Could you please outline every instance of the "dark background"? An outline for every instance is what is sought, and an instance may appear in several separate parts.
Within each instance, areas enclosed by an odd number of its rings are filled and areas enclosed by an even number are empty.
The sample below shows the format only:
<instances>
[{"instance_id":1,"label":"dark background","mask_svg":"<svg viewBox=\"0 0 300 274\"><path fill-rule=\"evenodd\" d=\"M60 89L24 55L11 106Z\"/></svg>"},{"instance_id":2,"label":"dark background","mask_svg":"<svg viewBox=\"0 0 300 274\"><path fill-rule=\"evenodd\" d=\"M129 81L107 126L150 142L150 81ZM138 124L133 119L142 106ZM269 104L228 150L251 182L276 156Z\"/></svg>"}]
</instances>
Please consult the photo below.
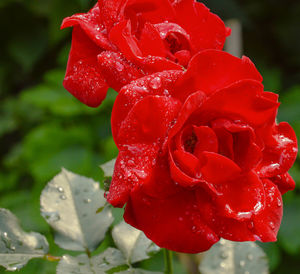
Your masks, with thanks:
<instances>
[{"instance_id":1,"label":"dark background","mask_svg":"<svg viewBox=\"0 0 300 274\"><path fill-rule=\"evenodd\" d=\"M75 13L87 11L96 1L86 0L74 0L70 1L54 0L0 0L0 121L0 207L8 208L20 218L23 227L27 230L34 230L45 234L52 245L51 253L55 255L61 254L53 243L50 229L39 214L39 195L46 183L64 167L74 172L101 180L103 175L98 165L116 156L117 152L110 133L110 113L116 93L112 91L99 109L88 108L69 95L62 85L71 39L70 30L59 30L62 19ZM224 20L235 18L242 23L243 33L244 54L252 59L263 76L266 90L279 93L282 104L279 111L279 121L287 121L291 123L300 137L300 1L292 0L208 0L203 2ZM300 163L298 159L291 172L297 183L296 190L285 195L284 200L284 216L277 243L265 244L261 245L268 254L272 273L299 273L300 265ZM55 264L33 260L20 273L55 273ZM0 272L5 271L0 266Z\"/></svg>"}]
</instances>

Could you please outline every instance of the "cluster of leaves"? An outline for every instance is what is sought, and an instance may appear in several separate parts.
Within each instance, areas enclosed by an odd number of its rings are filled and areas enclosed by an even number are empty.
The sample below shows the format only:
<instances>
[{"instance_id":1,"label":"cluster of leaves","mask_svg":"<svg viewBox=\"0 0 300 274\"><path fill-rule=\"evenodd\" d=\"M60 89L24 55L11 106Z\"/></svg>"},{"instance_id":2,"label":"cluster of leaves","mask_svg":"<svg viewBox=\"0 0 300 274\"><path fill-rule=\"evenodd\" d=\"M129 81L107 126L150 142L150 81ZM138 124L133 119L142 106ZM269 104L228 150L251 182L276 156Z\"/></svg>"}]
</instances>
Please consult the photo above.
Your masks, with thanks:
<instances>
[{"instance_id":1,"label":"cluster of leaves","mask_svg":"<svg viewBox=\"0 0 300 274\"><path fill-rule=\"evenodd\" d=\"M59 261L56 272L61 273L134 273L147 274L156 273L133 268L132 265L149 258L149 255L159 251L158 247L151 242L142 232L131 227L123 221L113 227L111 232L116 248L110 247L106 244L99 246L103 240L108 229L114 221L111 208L106 203L104 196L104 191L99 188L99 184L90 179L73 173L63 169L61 173L48 183L41 195L41 214L55 232L55 243L62 249L81 252L77 257L67 254L59 257L48 254L49 245L45 237L37 233L27 233L22 230L15 216L9 211L5 209L0 209L0 231L1 235L0 248L0 265L11 271L20 270L31 258L43 258L52 261ZM95 253L92 252L99 248Z\"/></svg>"},{"instance_id":2,"label":"cluster of leaves","mask_svg":"<svg viewBox=\"0 0 300 274\"><path fill-rule=\"evenodd\" d=\"M110 116L112 105L116 95L112 90L108 92L108 97L100 109L91 109L78 102L63 89L62 84L71 39L70 30L58 31L63 18L77 12L86 11L94 4L96 0L76 0L72 1L50 0L0 0L0 32L4 38L0 46L0 143L0 206L9 209L17 215L25 229L37 231L44 234L50 244L50 252L59 256L63 255L53 242L49 227L43 218L38 214L40 205L40 193L46 182L59 172L62 166L74 172L90 177L103 183L103 176L97 165L117 156L117 150L112 139L110 129ZM299 16L300 2L291 0L286 1L236 0L208 0L203 2L224 19L237 18L243 23L245 54L253 59L264 77L266 88L272 91L280 91L282 105L279 110L279 120L290 122L300 137L300 115L299 111L300 95L299 75L300 69L300 38L297 34L300 27ZM300 163L298 159L291 172L297 183L296 191L285 194L284 216L277 243L262 244L269 257L273 273L285 273L288 265L290 273L297 273L300 253L300 214ZM22 268L22 273L54 273L53 265L47 262L32 260L26 267ZM156 259L150 262L144 261L144 265L151 264L156 269L163 269ZM111 235L104 242L112 242Z\"/></svg>"},{"instance_id":3,"label":"cluster of leaves","mask_svg":"<svg viewBox=\"0 0 300 274\"><path fill-rule=\"evenodd\" d=\"M143 232L134 228L122 221L112 228L111 233L114 243L114 248L103 241L108 230L114 220L111 206L106 203L104 196L104 191L100 189L99 184L90 179L73 173L64 169L48 183L42 192L40 201L41 209L41 214L55 233L55 243L64 250L80 252L77 256L66 254L62 256L54 256L49 254L49 245L46 238L40 234L35 232L27 233L22 230L16 217L8 210L0 208L0 265L11 271L21 270L32 258L44 259L53 262L58 262L56 270L58 274L69 273L90 274L97 273L110 274L114 273L125 274L162 274L162 272L154 272L134 267L141 261L148 259L161 249L146 237ZM255 243L238 243L222 240L206 253L199 267L202 274L222 273L262 273L268 274L268 264L264 253ZM106 176L111 179L114 164L110 162L102 167Z\"/></svg>"}]
</instances>

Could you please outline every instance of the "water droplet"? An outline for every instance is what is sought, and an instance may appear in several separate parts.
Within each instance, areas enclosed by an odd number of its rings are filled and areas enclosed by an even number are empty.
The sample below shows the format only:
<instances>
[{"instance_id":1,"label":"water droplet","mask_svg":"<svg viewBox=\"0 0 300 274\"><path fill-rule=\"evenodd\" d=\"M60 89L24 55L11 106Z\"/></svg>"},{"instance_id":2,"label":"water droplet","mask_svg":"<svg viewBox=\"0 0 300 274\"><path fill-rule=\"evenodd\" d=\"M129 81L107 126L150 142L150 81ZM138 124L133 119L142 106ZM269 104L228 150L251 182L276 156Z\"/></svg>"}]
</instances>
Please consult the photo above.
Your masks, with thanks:
<instances>
[{"instance_id":1,"label":"water droplet","mask_svg":"<svg viewBox=\"0 0 300 274\"><path fill-rule=\"evenodd\" d=\"M225 262L221 262L220 265L223 269L224 268L226 267L226 263Z\"/></svg>"},{"instance_id":2,"label":"water droplet","mask_svg":"<svg viewBox=\"0 0 300 274\"><path fill-rule=\"evenodd\" d=\"M64 191L65 190L61 187L59 187L57 188L58 192L63 193Z\"/></svg>"},{"instance_id":3,"label":"water droplet","mask_svg":"<svg viewBox=\"0 0 300 274\"><path fill-rule=\"evenodd\" d=\"M277 198L277 203L278 207L281 207L282 205L281 199L279 198Z\"/></svg>"},{"instance_id":4,"label":"water droplet","mask_svg":"<svg viewBox=\"0 0 300 274\"><path fill-rule=\"evenodd\" d=\"M245 261L241 260L239 263L240 267L244 267L245 265Z\"/></svg>"},{"instance_id":5,"label":"water droplet","mask_svg":"<svg viewBox=\"0 0 300 274\"><path fill-rule=\"evenodd\" d=\"M196 232L197 228L196 226L192 226L192 232Z\"/></svg>"},{"instance_id":6,"label":"water droplet","mask_svg":"<svg viewBox=\"0 0 300 274\"><path fill-rule=\"evenodd\" d=\"M226 259L228 256L229 255L225 252L222 252L220 255L220 256L222 259Z\"/></svg>"},{"instance_id":7,"label":"water droplet","mask_svg":"<svg viewBox=\"0 0 300 274\"><path fill-rule=\"evenodd\" d=\"M179 217L178 219L181 223L183 221L183 217Z\"/></svg>"},{"instance_id":8,"label":"water droplet","mask_svg":"<svg viewBox=\"0 0 300 274\"><path fill-rule=\"evenodd\" d=\"M118 62L116 62L115 66L118 72L119 71L120 72L124 70L124 65Z\"/></svg>"},{"instance_id":9,"label":"water droplet","mask_svg":"<svg viewBox=\"0 0 300 274\"><path fill-rule=\"evenodd\" d=\"M55 222L60 220L60 215L56 212L43 212L42 215L44 218L50 222Z\"/></svg>"},{"instance_id":10,"label":"water droplet","mask_svg":"<svg viewBox=\"0 0 300 274\"><path fill-rule=\"evenodd\" d=\"M90 203L91 201L91 199L89 198L85 198L84 201L84 203Z\"/></svg>"},{"instance_id":11,"label":"water droplet","mask_svg":"<svg viewBox=\"0 0 300 274\"><path fill-rule=\"evenodd\" d=\"M104 262L97 265L100 267L104 267L108 265L108 264Z\"/></svg>"},{"instance_id":12,"label":"water droplet","mask_svg":"<svg viewBox=\"0 0 300 274\"><path fill-rule=\"evenodd\" d=\"M247 258L250 262L251 261L253 260L253 256L250 252L247 256Z\"/></svg>"},{"instance_id":13,"label":"water droplet","mask_svg":"<svg viewBox=\"0 0 300 274\"><path fill-rule=\"evenodd\" d=\"M274 230L275 228L275 226L273 222L270 222L269 224L271 229Z\"/></svg>"},{"instance_id":14,"label":"water droplet","mask_svg":"<svg viewBox=\"0 0 300 274\"><path fill-rule=\"evenodd\" d=\"M66 200L67 199L65 195L60 195L60 199L62 200Z\"/></svg>"},{"instance_id":15,"label":"water droplet","mask_svg":"<svg viewBox=\"0 0 300 274\"><path fill-rule=\"evenodd\" d=\"M254 224L252 220L249 224L248 222L248 225L247 225L249 229L253 229L254 228Z\"/></svg>"},{"instance_id":16,"label":"water droplet","mask_svg":"<svg viewBox=\"0 0 300 274\"><path fill-rule=\"evenodd\" d=\"M157 89L156 90L160 88L162 86L162 82L160 77L156 77L154 78L149 82L149 86L153 89Z\"/></svg>"},{"instance_id":17,"label":"water droplet","mask_svg":"<svg viewBox=\"0 0 300 274\"><path fill-rule=\"evenodd\" d=\"M227 242L223 239L221 239L219 243L221 244L219 245L225 245L226 243Z\"/></svg>"},{"instance_id":18,"label":"water droplet","mask_svg":"<svg viewBox=\"0 0 300 274\"><path fill-rule=\"evenodd\" d=\"M134 161L132 160L128 160L128 164L130 165L134 165Z\"/></svg>"},{"instance_id":19,"label":"water droplet","mask_svg":"<svg viewBox=\"0 0 300 274\"><path fill-rule=\"evenodd\" d=\"M4 243L6 247L7 248L11 250L11 251L15 251L16 247L15 249L15 246L12 245L12 242L10 238L9 237L7 232L3 232L1 235L1 239Z\"/></svg>"}]
</instances>

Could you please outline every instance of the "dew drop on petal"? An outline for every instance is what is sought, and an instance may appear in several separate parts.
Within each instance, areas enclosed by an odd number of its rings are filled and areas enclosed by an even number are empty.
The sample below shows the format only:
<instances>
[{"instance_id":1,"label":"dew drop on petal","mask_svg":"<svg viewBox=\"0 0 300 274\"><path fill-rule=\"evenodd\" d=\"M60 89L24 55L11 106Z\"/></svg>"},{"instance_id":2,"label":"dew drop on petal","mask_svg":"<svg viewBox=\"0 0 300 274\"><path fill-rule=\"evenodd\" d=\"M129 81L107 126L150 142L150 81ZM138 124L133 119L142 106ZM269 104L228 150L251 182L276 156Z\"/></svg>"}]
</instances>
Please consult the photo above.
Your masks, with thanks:
<instances>
[{"instance_id":1,"label":"dew drop on petal","mask_svg":"<svg viewBox=\"0 0 300 274\"><path fill-rule=\"evenodd\" d=\"M158 89L162 86L162 82L160 77L156 77L154 78L149 82L149 86L153 89L157 90Z\"/></svg>"},{"instance_id":2,"label":"dew drop on petal","mask_svg":"<svg viewBox=\"0 0 300 274\"><path fill-rule=\"evenodd\" d=\"M277 203L278 207L281 207L282 205L281 199L279 198L277 198Z\"/></svg>"},{"instance_id":3,"label":"dew drop on petal","mask_svg":"<svg viewBox=\"0 0 300 274\"><path fill-rule=\"evenodd\" d=\"M124 65L118 62L116 62L115 66L118 72L119 71L120 72L124 70Z\"/></svg>"},{"instance_id":4,"label":"dew drop on petal","mask_svg":"<svg viewBox=\"0 0 300 274\"><path fill-rule=\"evenodd\" d=\"M250 230L254 228L254 224L252 220L249 224L248 222L248 225L247 225Z\"/></svg>"}]
</instances>

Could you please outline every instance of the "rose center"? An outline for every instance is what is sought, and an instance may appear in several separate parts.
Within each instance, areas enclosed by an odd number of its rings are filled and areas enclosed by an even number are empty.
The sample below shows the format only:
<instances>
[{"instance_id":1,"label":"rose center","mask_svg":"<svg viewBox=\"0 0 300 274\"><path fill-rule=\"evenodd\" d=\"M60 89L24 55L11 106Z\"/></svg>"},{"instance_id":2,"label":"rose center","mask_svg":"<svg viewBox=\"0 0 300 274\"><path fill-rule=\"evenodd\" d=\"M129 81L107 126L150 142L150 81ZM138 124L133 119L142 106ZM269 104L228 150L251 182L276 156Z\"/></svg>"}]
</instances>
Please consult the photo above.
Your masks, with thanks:
<instances>
[{"instance_id":1,"label":"rose center","mask_svg":"<svg viewBox=\"0 0 300 274\"><path fill-rule=\"evenodd\" d=\"M185 138L184 145L184 149L188 152L193 153L196 145L198 141L198 139L194 132L192 132L192 133L186 140Z\"/></svg>"}]
</instances>

